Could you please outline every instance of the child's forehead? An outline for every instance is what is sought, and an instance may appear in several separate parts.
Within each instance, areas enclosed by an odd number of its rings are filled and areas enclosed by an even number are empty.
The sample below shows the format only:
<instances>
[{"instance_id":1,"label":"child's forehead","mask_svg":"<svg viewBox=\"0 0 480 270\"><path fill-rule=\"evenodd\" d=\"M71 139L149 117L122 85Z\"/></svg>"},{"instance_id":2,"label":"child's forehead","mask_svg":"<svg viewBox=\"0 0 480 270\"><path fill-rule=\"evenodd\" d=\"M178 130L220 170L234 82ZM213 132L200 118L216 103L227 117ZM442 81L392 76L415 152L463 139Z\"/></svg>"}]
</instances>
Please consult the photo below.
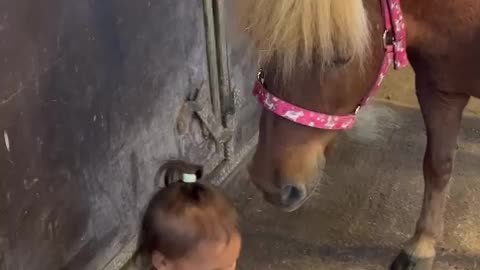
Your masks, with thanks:
<instances>
[{"instance_id":1,"label":"child's forehead","mask_svg":"<svg viewBox=\"0 0 480 270\"><path fill-rule=\"evenodd\" d=\"M241 236L237 233L233 233L228 241L223 240L215 241L202 241L188 257L193 261L194 261L200 265L205 265L206 269L224 269L231 266L235 264L240 254L241 244Z\"/></svg>"}]
</instances>

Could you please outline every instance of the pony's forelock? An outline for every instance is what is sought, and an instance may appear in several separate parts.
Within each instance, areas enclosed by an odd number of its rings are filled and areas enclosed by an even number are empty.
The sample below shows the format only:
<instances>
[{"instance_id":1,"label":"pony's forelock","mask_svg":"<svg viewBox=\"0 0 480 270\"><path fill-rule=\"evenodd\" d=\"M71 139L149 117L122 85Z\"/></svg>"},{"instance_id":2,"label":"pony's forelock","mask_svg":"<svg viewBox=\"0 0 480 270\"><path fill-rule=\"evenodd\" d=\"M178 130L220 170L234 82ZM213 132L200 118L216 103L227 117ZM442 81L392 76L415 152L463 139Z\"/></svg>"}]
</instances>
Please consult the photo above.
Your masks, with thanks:
<instances>
[{"instance_id":1,"label":"pony's forelock","mask_svg":"<svg viewBox=\"0 0 480 270\"><path fill-rule=\"evenodd\" d=\"M362 63L368 49L369 41L369 27L366 10L362 1L358 0L236 0L235 8L241 28L245 30L255 44L258 51L261 64L269 63L273 58L278 67L283 73L288 74L296 67L311 67L313 63L326 66L331 64L338 58L346 57L359 59Z\"/></svg>"}]
</instances>

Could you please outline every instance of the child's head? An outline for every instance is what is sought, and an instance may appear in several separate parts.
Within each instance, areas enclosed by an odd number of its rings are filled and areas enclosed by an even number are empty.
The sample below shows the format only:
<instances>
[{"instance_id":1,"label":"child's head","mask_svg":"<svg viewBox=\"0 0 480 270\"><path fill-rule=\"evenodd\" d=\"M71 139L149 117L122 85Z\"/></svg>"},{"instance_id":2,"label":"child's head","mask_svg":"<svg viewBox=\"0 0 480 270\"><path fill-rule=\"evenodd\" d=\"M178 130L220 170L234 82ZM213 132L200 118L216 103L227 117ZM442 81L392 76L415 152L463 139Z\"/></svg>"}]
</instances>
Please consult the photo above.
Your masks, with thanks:
<instances>
[{"instance_id":1,"label":"child's head","mask_svg":"<svg viewBox=\"0 0 480 270\"><path fill-rule=\"evenodd\" d=\"M148 206L142 222L138 245L135 257L141 258L144 263L160 270L228 270L235 269L237 259L239 255L241 243L240 235L237 229L237 218L235 209L230 202L222 193L211 186L198 183L187 183L179 182L170 185L160 191L153 197Z\"/></svg>"}]
</instances>

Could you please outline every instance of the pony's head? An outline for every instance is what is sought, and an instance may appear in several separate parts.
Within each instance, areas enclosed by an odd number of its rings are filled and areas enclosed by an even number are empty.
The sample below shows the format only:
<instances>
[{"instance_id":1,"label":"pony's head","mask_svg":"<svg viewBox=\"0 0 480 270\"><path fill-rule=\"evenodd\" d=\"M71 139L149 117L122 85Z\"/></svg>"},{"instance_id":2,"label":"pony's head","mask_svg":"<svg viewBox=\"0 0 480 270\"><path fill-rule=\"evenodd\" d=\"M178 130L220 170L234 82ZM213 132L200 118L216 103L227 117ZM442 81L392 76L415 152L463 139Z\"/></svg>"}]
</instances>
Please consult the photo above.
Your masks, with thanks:
<instances>
[{"instance_id":1,"label":"pony's head","mask_svg":"<svg viewBox=\"0 0 480 270\"><path fill-rule=\"evenodd\" d=\"M352 113L374 83L381 61L383 54L383 21L379 12L366 13L370 8L362 1L340 0L238 0L237 10L242 27L256 45L261 66L265 69L265 80L268 90L277 97L308 110L334 115L344 115ZM311 128L294 123L264 110L261 116L258 146L251 167L251 179L263 193L268 201L285 210L292 211L302 205L322 178L326 160L325 153L327 148L336 136L338 132ZM377 0L371 10L379 9Z\"/></svg>"}]
</instances>

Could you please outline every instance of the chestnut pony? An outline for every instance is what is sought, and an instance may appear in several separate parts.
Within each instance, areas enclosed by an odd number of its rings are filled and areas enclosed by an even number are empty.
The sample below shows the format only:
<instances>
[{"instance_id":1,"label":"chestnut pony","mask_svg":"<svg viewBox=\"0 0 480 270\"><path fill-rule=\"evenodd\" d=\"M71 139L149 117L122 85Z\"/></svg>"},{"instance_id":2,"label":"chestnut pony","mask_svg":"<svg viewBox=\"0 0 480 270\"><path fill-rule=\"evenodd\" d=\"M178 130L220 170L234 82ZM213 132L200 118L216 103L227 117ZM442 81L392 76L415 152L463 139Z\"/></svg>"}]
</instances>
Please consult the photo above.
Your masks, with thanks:
<instances>
[{"instance_id":1,"label":"chestnut pony","mask_svg":"<svg viewBox=\"0 0 480 270\"><path fill-rule=\"evenodd\" d=\"M381 6L394 0L236 0L235 10L242 28L256 46L260 63L265 72L262 81L269 94L309 111L329 115L342 116L352 114L364 97L368 96L379 75L378 71L385 56L384 34L385 28L384 11ZM425 185L423 205L414 236L405 246L392 264L391 269L431 270L434 261L436 239L442 233L446 191L451 175L462 115L470 96L480 97L480 19L480 0L401 0L401 8L406 29L408 59L416 74L416 91L425 123L428 137L423 166ZM303 204L321 179L325 161L325 150L340 131L326 128L313 128L274 113L266 106L261 115L259 141L252 164L251 179L269 202L287 211L293 211Z\"/></svg>"}]
</instances>

